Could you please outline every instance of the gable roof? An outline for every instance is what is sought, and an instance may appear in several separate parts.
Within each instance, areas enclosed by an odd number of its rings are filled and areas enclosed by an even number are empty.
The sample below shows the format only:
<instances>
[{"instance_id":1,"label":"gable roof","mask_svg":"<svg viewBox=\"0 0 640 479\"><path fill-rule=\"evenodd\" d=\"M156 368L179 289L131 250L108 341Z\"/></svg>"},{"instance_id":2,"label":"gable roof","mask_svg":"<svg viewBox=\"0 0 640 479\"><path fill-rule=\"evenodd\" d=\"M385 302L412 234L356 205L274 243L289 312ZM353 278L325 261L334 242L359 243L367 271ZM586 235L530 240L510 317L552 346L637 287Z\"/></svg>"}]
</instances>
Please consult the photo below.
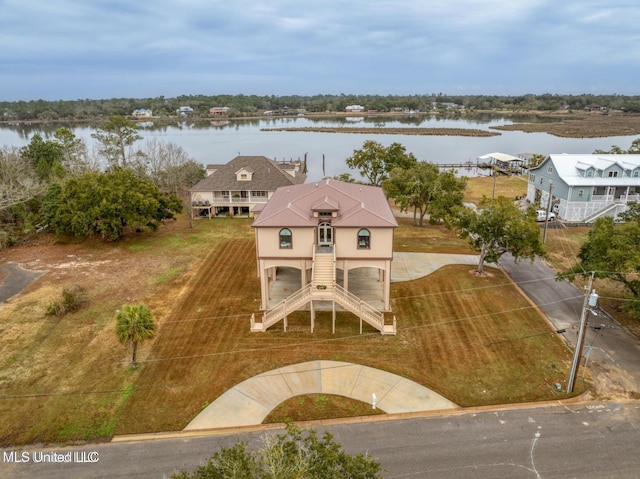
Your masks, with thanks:
<instances>
[{"instance_id":1,"label":"gable roof","mask_svg":"<svg viewBox=\"0 0 640 479\"><path fill-rule=\"evenodd\" d=\"M558 176L569 186L581 186L599 185L605 183L611 185L625 185L631 182L637 182L638 178L625 176L611 177L587 177L580 173L590 168L598 170L604 171L614 165L618 165L622 170L633 170L640 167L640 154L551 154L543 163L536 168L530 170L533 173L545 169L550 161L553 165L554 169Z\"/></svg>"},{"instance_id":2,"label":"gable roof","mask_svg":"<svg viewBox=\"0 0 640 479\"><path fill-rule=\"evenodd\" d=\"M318 218L313 216L313 211L320 206L326 206L337 209L337 217L330 218L333 227L389 227L394 228L398 225L382 189L378 187L337 181L332 179L327 179L318 182L278 188L266 204L253 224L254 227L312 227L318 225Z\"/></svg>"},{"instance_id":3,"label":"gable roof","mask_svg":"<svg viewBox=\"0 0 640 479\"><path fill-rule=\"evenodd\" d=\"M193 192L230 191L275 191L278 187L295 185L302 183L306 180L306 175L299 173L294 177L284 171L275 161L263 156L237 156L229 162L215 170L212 174L195 185L189 190ZM251 181L239 181L236 173L242 170L253 172Z\"/></svg>"}]
</instances>

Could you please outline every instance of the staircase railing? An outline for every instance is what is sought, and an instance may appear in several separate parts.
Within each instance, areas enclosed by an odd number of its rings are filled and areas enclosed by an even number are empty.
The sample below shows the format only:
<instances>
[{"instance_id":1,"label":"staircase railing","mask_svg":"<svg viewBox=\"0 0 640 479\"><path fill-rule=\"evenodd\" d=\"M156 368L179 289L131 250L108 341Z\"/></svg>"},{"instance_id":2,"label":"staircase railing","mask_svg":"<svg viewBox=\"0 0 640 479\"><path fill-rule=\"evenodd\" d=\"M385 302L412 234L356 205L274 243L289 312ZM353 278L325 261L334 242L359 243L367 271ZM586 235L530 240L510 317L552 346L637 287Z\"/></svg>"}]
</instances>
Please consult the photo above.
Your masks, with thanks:
<instances>
[{"instance_id":1,"label":"staircase railing","mask_svg":"<svg viewBox=\"0 0 640 479\"><path fill-rule=\"evenodd\" d=\"M384 315L373 307L342 287L336 284L334 287L334 296L337 302L351 312L357 315L366 322L381 332L384 330Z\"/></svg>"},{"instance_id":2,"label":"staircase railing","mask_svg":"<svg viewBox=\"0 0 640 479\"><path fill-rule=\"evenodd\" d=\"M317 253L314 247L312 258L312 281L307 285L286 298L269 310L264 312L261 323L256 323L253 314L251 320L251 331L265 331L280 320L285 319L284 331L287 327L286 316L314 299L332 299L383 334L396 334L396 322L394 317L393 325L385 325L384 315L372 306L336 283L336 255L335 248L332 249L331 259L326 261L328 253ZM315 274L321 274L316 268L329 263L331 260L332 278L329 282L323 281L324 289L316 290L318 279ZM323 260L319 261L319 256L324 256Z\"/></svg>"},{"instance_id":3,"label":"staircase railing","mask_svg":"<svg viewBox=\"0 0 640 479\"><path fill-rule=\"evenodd\" d=\"M311 285L309 284L284 299L278 304L263 314L262 323L262 331L267 329L291 313L297 310L301 306L309 302L311 295Z\"/></svg>"}]
</instances>

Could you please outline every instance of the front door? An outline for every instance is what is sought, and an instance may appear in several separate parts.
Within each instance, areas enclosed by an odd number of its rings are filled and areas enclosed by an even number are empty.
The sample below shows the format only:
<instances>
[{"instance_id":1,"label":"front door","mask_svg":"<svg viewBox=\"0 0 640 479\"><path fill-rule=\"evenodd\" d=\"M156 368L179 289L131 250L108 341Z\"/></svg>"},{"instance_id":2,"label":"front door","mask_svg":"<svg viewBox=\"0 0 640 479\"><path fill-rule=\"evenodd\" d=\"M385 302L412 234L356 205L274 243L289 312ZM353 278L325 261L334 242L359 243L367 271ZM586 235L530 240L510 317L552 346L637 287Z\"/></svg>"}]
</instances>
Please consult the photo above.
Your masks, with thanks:
<instances>
[{"instance_id":1,"label":"front door","mask_svg":"<svg viewBox=\"0 0 640 479\"><path fill-rule=\"evenodd\" d=\"M330 223L325 222L318 224L318 246L329 246L333 244L333 233L332 228Z\"/></svg>"}]
</instances>

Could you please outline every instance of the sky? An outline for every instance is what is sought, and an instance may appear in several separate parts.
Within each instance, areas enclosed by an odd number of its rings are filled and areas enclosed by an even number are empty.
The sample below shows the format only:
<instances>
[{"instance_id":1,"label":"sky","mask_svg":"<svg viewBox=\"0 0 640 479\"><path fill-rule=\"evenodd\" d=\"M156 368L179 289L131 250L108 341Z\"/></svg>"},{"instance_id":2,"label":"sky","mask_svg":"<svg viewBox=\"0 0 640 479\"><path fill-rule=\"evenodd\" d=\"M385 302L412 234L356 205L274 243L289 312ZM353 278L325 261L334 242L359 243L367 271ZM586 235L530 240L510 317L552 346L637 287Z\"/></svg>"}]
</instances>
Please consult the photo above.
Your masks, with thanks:
<instances>
[{"instance_id":1,"label":"sky","mask_svg":"<svg viewBox=\"0 0 640 479\"><path fill-rule=\"evenodd\" d=\"M310 95L325 94L419 95L437 93L457 95L584 94L640 95L640 3L636 0L115 0L0 0L0 101L168 97L202 94Z\"/></svg>"}]
</instances>

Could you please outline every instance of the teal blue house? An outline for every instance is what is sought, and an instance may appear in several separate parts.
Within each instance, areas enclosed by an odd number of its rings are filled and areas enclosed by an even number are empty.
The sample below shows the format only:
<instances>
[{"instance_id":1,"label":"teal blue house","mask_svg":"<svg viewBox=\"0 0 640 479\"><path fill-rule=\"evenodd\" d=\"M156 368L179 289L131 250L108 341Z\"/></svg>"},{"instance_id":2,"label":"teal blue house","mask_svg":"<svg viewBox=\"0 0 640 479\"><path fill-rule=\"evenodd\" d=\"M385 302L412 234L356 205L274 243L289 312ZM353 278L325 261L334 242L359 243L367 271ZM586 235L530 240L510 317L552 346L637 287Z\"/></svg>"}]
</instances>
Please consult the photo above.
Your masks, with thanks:
<instances>
[{"instance_id":1,"label":"teal blue house","mask_svg":"<svg viewBox=\"0 0 640 479\"><path fill-rule=\"evenodd\" d=\"M640 200L640 155L608 154L551 154L537 167L529 170L527 201L545 208L550 194L552 207L560 219L569 222L591 222L602 216L614 216L627 209L629 202L636 202Z\"/></svg>"}]
</instances>

